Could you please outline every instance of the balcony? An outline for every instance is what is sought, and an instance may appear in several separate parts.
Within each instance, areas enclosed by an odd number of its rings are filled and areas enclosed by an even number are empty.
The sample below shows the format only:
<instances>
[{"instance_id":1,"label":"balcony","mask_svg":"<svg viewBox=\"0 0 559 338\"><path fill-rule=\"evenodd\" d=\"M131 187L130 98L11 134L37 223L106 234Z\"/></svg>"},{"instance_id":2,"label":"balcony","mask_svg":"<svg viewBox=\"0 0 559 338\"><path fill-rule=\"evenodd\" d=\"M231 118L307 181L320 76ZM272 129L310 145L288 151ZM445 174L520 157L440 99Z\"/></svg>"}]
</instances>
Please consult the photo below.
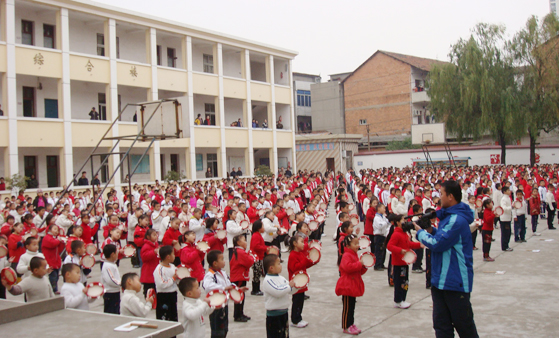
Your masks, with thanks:
<instances>
[{"instance_id":1,"label":"balcony","mask_svg":"<svg viewBox=\"0 0 559 338\"><path fill-rule=\"evenodd\" d=\"M424 103L428 103L430 102L430 98L427 93L423 88L418 88L416 87L412 93L412 103L422 104Z\"/></svg>"}]
</instances>

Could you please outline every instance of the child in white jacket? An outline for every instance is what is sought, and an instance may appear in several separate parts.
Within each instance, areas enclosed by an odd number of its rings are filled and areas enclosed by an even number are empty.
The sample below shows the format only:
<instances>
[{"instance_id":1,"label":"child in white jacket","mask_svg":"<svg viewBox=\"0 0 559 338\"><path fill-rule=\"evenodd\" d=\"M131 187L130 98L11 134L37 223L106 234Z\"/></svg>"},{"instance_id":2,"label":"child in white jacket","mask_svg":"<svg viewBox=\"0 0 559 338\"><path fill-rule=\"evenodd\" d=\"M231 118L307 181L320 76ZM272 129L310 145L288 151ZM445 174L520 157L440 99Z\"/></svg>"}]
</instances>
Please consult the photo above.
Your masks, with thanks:
<instances>
[{"instance_id":1,"label":"child in white jacket","mask_svg":"<svg viewBox=\"0 0 559 338\"><path fill-rule=\"evenodd\" d=\"M45 258L43 254L38 252L39 244L39 240L35 237L28 237L25 241L24 245L26 249L26 253L21 256L16 268L17 273L23 275L22 278L23 280L31 275L31 271L29 270L29 266L30 260L34 257L38 257Z\"/></svg>"},{"instance_id":2,"label":"child in white jacket","mask_svg":"<svg viewBox=\"0 0 559 338\"><path fill-rule=\"evenodd\" d=\"M84 287L83 283L80 283L81 274L81 270L79 266L73 263L68 263L63 265L61 273L65 282L61 288L60 293L64 298L66 308L85 310L89 310L89 303L93 302L95 299L88 298L87 293L89 287Z\"/></svg>"},{"instance_id":3,"label":"child in white jacket","mask_svg":"<svg viewBox=\"0 0 559 338\"><path fill-rule=\"evenodd\" d=\"M184 297L183 304L183 315L184 319L183 326L185 331L184 336L186 338L201 338L205 337L205 322L202 316L207 316L215 310L209 306L210 300L206 298L203 300L200 299L201 289L196 279L191 277L188 277L181 280L178 286L179 290Z\"/></svg>"},{"instance_id":4,"label":"child in white jacket","mask_svg":"<svg viewBox=\"0 0 559 338\"><path fill-rule=\"evenodd\" d=\"M122 276L121 284L123 291L123 295L120 304L120 314L126 316L131 316L145 318L152 308L155 300L155 295L146 298L146 303L143 303L137 295L141 291L142 287L139 276L135 273L127 273Z\"/></svg>"}]
</instances>

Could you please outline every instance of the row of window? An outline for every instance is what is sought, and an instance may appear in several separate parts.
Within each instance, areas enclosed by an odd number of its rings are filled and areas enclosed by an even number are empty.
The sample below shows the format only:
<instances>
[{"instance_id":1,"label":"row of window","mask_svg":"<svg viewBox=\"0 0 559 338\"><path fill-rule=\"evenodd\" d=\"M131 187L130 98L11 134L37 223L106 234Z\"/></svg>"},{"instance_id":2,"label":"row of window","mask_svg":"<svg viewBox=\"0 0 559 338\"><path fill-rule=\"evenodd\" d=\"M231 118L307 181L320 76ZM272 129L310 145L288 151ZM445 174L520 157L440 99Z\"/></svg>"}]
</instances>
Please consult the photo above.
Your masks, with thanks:
<instances>
[{"instance_id":1,"label":"row of window","mask_svg":"<svg viewBox=\"0 0 559 338\"><path fill-rule=\"evenodd\" d=\"M309 91L301 90L297 90L297 106L311 107L311 92Z\"/></svg>"},{"instance_id":2,"label":"row of window","mask_svg":"<svg viewBox=\"0 0 559 338\"><path fill-rule=\"evenodd\" d=\"M22 44L29 45L34 45L34 22L25 20L22 20ZM45 48L55 48L55 26L46 24L43 24L43 39Z\"/></svg>"}]
</instances>

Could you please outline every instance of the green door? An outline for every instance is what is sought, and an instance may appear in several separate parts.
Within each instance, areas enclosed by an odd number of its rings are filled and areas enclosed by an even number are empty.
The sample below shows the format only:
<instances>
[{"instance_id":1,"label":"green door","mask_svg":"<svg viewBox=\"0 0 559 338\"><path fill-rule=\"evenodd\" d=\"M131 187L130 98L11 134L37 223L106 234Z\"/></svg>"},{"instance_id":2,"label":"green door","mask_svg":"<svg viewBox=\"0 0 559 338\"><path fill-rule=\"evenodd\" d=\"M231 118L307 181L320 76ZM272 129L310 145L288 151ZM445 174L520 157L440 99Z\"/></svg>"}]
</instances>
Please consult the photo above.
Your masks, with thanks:
<instances>
[{"instance_id":1,"label":"green door","mask_svg":"<svg viewBox=\"0 0 559 338\"><path fill-rule=\"evenodd\" d=\"M45 117L48 118L58 118L58 101L55 99L45 99Z\"/></svg>"}]
</instances>

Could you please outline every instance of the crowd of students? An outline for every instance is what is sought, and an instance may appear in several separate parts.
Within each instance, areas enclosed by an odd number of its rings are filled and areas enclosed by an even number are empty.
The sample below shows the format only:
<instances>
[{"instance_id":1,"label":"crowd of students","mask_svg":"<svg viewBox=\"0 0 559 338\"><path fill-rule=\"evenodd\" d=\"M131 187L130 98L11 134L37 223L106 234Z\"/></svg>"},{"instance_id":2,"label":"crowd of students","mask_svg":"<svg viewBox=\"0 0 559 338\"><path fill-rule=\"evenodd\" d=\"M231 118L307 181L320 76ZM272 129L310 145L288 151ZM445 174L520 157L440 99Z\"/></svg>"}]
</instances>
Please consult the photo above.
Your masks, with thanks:
<instances>
[{"instance_id":1,"label":"crowd of students","mask_svg":"<svg viewBox=\"0 0 559 338\"><path fill-rule=\"evenodd\" d=\"M336 213L334 238L338 254L339 277L335 290L336 295L342 296L342 328L344 333L356 335L361 332L354 322L356 298L364 295L365 286L361 277L369 268L358 254L363 235L370 239L370 250L375 257L374 271L387 271L389 285L394 287L394 307L405 309L411 306L406 300L409 283L409 263L404 256L413 251L416 257L411 272L426 273L426 287L431 288L430 251L416 240L415 230L405 229L406 218L440 210L440 190L442 182L453 180L461 185L464 216L471 222L473 249L477 250L477 233L481 231L484 260L491 262L490 253L494 227L501 227L501 250L508 252L512 230L517 243L526 242L526 219L529 214L533 235L537 235L538 217L547 217L549 230L554 228L558 166L486 166L479 167L434 169L396 168L343 173L303 171L292 177L242 178L202 182L182 182L163 185L134 185L133 190L112 191L102 197L91 191L46 197L41 192L35 200L22 195L6 198L1 208L5 222L0 230L0 243L8 247L8 256L0 259L0 268L11 266L18 275L19 282L11 286L3 277L0 297L5 298L6 289L14 295L24 293L27 301L34 301L62 294L68 308L89 309L88 280L91 270L81 263L87 246L95 245L100 252L101 282L104 286L104 312L145 318L155 302L156 319L178 321L178 292L184 297L182 310L186 335L190 337L203 337L205 332L203 316L209 316L212 337L226 337L228 330L228 306L212 308L208 298L200 298L202 292L240 290L256 297L264 295L267 337L286 337L290 325L301 329L309 325L301 316L308 286L296 287L293 277L318 263L309 257L310 242L323 240L325 219L330 201L334 201ZM135 246L132 265L140 271L120 276L119 261L124 257L126 245ZM235 304L233 317L236 322L246 322L252 319L244 314L244 300ZM282 253L288 253L287 266L289 280L282 277ZM176 269L183 266L189 269L190 277L180 278ZM430 226L437 227L439 221L432 217ZM208 245L206 251L198 244L202 241ZM145 302L136 294L143 290ZM64 282L59 290L59 272ZM225 254L230 262L226 272ZM421 266L424 258L427 270Z\"/></svg>"}]
</instances>

